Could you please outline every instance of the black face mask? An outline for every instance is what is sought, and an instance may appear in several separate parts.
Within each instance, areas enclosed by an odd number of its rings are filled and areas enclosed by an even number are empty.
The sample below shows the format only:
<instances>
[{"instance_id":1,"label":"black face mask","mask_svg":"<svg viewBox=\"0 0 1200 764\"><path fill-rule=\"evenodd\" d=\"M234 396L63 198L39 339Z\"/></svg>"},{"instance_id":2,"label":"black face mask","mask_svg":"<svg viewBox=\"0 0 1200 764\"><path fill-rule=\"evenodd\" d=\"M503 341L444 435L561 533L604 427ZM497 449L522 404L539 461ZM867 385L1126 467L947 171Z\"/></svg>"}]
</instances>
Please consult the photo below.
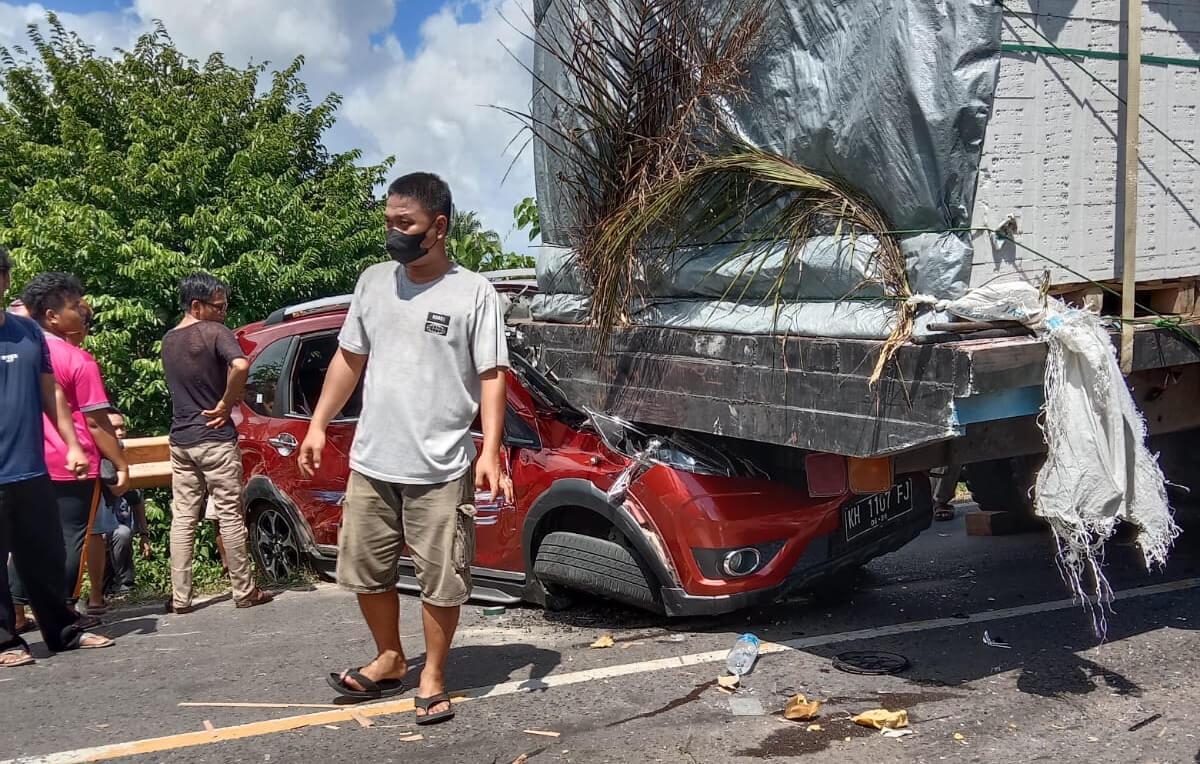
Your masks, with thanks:
<instances>
[{"instance_id":1,"label":"black face mask","mask_svg":"<svg viewBox=\"0 0 1200 764\"><path fill-rule=\"evenodd\" d=\"M394 261L407 265L419 259L431 250L420 245L432 229L427 229L423 234L405 234L395 229L389 229L387 232L386 249Z\"/></svg>"}]
</instances>

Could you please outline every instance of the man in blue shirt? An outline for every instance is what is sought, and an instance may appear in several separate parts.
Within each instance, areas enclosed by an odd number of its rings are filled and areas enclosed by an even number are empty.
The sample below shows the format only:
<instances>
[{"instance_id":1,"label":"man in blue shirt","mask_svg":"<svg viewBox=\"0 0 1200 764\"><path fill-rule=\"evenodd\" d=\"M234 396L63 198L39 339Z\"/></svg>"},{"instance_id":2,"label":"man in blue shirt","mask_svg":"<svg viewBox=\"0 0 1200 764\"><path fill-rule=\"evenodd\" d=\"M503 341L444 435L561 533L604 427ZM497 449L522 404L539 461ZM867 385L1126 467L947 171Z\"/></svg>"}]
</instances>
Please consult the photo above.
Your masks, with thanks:
<instances>
[{"instance_id":1,"label":"man in blue shirt","mask_svg":"<svg viewBox=\"0 0 1200 764\"><path fill-rule=\"evenodd\" d=\"M54 495L46 467L43 446L43 413L49 418L68 447L67 468L79 477L87 476L88 462L79 444L64 394L55 382L46 340L37 324L29 319L0 311L0 410L5 414L0 418L0 564L9 558L25 583L26 593L47 647L52 650L109 647L114 640L84 631L99 620L83 618L63 601L65 548ZM34 662L26 643L16 632L14 607L9 589L7 565L0 565L0 669ZM8 251L0 246L0 297L9 289L11 262Z\"/></svg>"}]
</instances>

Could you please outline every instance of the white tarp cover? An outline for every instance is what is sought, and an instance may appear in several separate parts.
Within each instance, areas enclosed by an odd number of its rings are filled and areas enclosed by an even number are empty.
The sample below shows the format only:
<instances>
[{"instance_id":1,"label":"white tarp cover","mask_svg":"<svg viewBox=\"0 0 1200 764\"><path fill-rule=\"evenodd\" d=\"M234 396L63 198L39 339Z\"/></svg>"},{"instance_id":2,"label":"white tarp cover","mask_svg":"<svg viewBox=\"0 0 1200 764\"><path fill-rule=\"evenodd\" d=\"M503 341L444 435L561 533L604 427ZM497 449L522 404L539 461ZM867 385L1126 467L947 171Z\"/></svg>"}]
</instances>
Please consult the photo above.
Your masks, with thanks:
<instances>
[{"instance_id":1,"label":"white tarp cover","mask_svg":"<svg viewBox=\"0 0 1200 764\"><path fill-rule=\"evenodd\" d=\"M1058 561L1066 582L1085 603L1101 605L1092 609L1097 633L1105 630L1104 606L1112 594L1102 570L1104 542L1111 537L1119 520L1138 527L1137 541L1148 568L1165 564L1170 546L1179 532L1168 504L1164 477L1155 456L1145 447L1146 429L1119 368L1112 341L1099 316L1085 310L1072 309L1060 300L1043 297L1037 288L1022 281L983 286L944 306L953 314L972 320L1018 320L1033 329L1049 346L1044 383L1043 430L1049 456L1037 477L1034 497L1037 514L1049 521L1058 545Z\"/></svg>"}]
</instances>

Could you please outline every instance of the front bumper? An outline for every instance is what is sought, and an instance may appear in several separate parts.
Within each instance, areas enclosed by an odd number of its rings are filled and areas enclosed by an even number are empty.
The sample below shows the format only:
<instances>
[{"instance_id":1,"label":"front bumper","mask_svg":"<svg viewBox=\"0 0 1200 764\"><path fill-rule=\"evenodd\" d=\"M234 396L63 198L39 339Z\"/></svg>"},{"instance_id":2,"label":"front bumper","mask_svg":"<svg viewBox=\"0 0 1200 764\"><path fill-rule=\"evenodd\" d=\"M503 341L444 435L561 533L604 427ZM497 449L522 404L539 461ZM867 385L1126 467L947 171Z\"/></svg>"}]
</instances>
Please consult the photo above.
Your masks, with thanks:
<instances>
[{"instance_id":1,"label":"front bumper","mask_svg":"<svg viewBox=\"0 0 1200 764\"><path fill-rule=\"evenodd\" d=\"M666 615L675 617L723 614L754 606L770 604L793 591L810 588L822 578L834 576L862 565L874 558L898 549L914 539L932 524L932 506L927 502L923 502L903 522L879 528L876 535L848 547L840 540L841 529L813 539L783 582L777 585L728 595L693 595L678 587L662 587L661 596Z\"/></svg>"}]
</instances>

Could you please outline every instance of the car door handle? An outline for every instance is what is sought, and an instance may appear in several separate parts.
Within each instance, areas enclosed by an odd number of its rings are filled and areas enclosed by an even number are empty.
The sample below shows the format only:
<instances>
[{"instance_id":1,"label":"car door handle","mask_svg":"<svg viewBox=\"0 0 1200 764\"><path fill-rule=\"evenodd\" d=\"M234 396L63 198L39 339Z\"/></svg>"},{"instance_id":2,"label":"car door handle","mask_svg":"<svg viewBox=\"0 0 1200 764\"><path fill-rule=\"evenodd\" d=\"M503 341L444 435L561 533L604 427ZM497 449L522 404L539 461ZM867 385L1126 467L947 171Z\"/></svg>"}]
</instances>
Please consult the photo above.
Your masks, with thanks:
<instances>
[{"instance_id":1,"label":"car door handle","mask_svg":"<svg viewBox=\"0 0 1200 764\"><path fill-rule=\"evenodd\" d=\"M268 443L275 448L281 456L290 456L297 448L299 444L295 437L287 433L269 438Z\"/></svg>"}]
</instances>

